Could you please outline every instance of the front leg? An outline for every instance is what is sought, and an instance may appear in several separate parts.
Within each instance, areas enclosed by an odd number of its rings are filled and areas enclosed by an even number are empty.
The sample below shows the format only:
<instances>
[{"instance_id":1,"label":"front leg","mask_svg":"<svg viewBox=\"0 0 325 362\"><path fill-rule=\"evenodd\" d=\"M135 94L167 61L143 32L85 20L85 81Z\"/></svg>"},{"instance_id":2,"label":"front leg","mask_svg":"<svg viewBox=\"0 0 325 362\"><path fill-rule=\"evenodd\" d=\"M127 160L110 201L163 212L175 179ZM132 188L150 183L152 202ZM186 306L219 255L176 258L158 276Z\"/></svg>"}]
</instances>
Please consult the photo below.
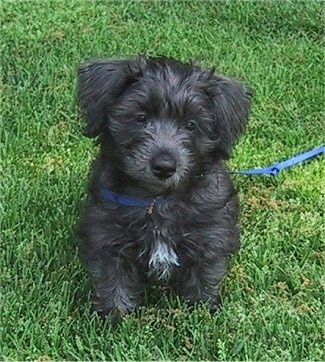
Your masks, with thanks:
<instances>
[{"instance_id":1,"label":"front leg","mask_svg":"<svg viewBox=\"0 0 325 362\"><path fill-rule=\"evenodd\" d=\"M144 288L139 276L139 272L137 266L130 259L120 255L114 255L108 251L101 251L96 255L94 259L86 260L82 257L85 263L87 269L90 274L93 286L92 303L93 309L103 316L107 316L115 323L119 322L122 315L133 311L140 304Z\"/></svg>"},{"instance_id":2,"label":"front leg","mask_svg":"<svg viewBox=\"0 0 325 362\"><path fill-rule=\"evenodd\" d=\"M173 286L178 293L190 304L194 304L201 301L209 303L211 310L218 310L220 303L220 291L221 281L227 273L229 264L229 257L218 257L213 260L210 260L199 258L195 261L191 260L187 260L181 267L177 269L177 273L173 279Z\"/></svg>"}]
</instances>

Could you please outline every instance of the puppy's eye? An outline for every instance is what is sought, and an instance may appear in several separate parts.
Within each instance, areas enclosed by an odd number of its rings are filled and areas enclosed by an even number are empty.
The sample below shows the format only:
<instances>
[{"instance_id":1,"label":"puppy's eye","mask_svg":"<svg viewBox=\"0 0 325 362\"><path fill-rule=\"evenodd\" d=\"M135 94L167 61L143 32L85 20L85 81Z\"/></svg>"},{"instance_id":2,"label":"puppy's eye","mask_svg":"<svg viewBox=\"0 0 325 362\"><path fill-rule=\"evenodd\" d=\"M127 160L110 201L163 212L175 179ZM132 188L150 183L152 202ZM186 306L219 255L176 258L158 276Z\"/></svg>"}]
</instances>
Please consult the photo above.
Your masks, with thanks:
<instances>
[{"instance_id":1,"label":"puppy's eye","mask_svg":"<svg viewBox=\"0 0 325 362\"><path fill-rule=\"evenodd\" d=\"M141 114L139 115L138 115L136 119L137 121L138 122L144 124L147 122L147 118L145 114Z\"/></svg>"},{"instance_id":2,"label":"puppy's eye","mask_svg":"<svg viewBox=\"0 0 325 362\"><path fill-rule=\"evenodd\" d=\"M196 129L196 125L195 121L191 120L187 122L185 127L190 131L192 131Z\"/></svg>"}]
</instances>

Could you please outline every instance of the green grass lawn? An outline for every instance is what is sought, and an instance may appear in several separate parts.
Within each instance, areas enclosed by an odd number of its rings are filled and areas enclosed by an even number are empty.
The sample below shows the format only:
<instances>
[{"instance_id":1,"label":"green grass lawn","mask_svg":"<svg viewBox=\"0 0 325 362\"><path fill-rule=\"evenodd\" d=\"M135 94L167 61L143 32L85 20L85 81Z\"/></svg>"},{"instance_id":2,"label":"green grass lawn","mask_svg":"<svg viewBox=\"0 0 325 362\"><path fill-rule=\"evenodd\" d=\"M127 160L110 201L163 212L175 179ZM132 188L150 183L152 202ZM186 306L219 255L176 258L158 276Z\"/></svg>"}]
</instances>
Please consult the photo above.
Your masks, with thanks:
<instances>
[{"instance_id":1,"label":"green grass lawn","mask_svg":"<svg viewBox=\"0 0 325 362\"><path fill-rule=\"evenodd\" d=\"M323 180L325 175L322 158L318 158L282 173L277 178L234 176L242 206L242 249L234 259L232 271L224 283L223 310L214 316L203 304L192 311L174 296L169 297L163 289L155 289L144 306L137 313L127 316L117 330L101 321L90 311L89 300L90 285L77 257L74 229L85 193L89 164L94 155L93 142L81 136L82 122L77 115L75 100L76 66L87 58L103 56L128 56L139 52L151 55L165 54L184 60L194 59L205 66L216 66L218 72L243 80L253 88L255 96L249 127L236 148L228 167L235 169L264 166L322 144L324 137L323 121L324 107L324 3L320 1L237 1L219 2L199 1L155 2L121 1L3 1L1 11L1 45L0 206L1 237L0 242L0 360L324 360L323 338L324 258Z\"/></svg>"}]
</instances>

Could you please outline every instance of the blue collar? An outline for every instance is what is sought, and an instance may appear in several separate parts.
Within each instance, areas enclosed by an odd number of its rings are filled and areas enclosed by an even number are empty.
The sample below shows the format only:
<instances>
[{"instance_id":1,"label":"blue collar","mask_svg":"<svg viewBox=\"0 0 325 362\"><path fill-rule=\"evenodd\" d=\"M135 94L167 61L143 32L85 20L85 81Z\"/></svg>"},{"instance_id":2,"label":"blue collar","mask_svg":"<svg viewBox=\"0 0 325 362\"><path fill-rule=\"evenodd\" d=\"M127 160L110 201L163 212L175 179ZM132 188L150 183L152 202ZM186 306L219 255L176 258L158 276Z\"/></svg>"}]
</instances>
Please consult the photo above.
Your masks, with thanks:
<instances>
[{"instance_id":1,"label":"blue collar","mask_svg":"<svg viewBox=\"0 0 325 362\"><path fill-rule=\"evenodd\" d=\"M103 201L109 201L115 203L119 205L128 206L151 207L155 205L160 205L166 202L169 198L163 198L159 197L151 199L144 198L146 199L132 197L125 195L116 193L107 188L101 188L100 190L100 194L102 198Z\"/></svg>"}]
</instances>

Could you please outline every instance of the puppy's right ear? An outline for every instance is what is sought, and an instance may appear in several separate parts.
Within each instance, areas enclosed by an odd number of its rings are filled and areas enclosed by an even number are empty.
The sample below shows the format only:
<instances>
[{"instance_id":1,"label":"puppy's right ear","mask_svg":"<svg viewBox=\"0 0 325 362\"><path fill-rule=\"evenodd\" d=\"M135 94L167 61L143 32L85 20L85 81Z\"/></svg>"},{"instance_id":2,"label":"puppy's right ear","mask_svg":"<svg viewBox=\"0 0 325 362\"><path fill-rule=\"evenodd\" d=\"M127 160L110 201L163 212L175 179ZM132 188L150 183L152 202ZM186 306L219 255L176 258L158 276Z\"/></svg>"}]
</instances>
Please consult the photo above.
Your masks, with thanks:
<instances>
[{"instance_id":1,"label":"puppy's right ear","mask_svg":"<svg viewBox=\"0 0 325 362\"><path fill-rule=\"evenodd\" d=\"M78 101L86 121L86 127L83 133L88 137L96 137L106 128L109 117L109 113L116 100L126 89L129 85L137 81L140 72L136 60L99 60L80 66L78 70Z\"/></svg>"}]
</instances>

